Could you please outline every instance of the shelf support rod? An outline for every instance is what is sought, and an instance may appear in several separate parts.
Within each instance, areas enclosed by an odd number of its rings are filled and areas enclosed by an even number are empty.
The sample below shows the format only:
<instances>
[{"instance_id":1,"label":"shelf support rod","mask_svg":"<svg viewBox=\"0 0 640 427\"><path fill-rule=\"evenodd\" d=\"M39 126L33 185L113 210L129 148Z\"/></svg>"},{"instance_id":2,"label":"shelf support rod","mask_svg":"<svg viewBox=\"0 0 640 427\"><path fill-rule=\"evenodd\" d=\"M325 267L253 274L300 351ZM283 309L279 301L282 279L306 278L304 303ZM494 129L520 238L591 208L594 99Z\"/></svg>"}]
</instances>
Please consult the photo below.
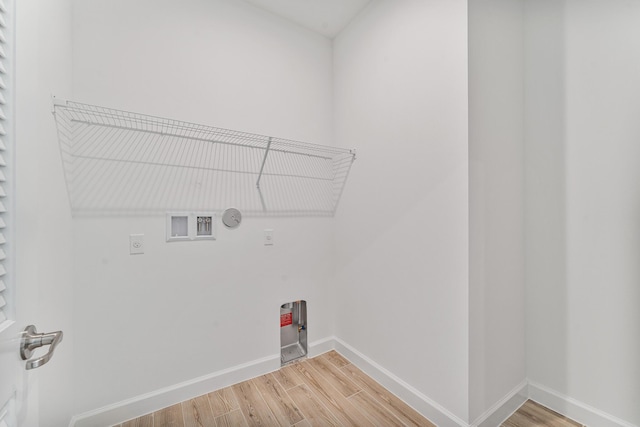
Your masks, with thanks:
<instances>
[{"instance_id":1,"label":"shelf support rod","mask_svg":"<svg viewBox=\"0 0 640 427\"><path fill-rule=\"evenodd\" d=\"M270 148L272 140L272 137L269 137L268 142L263 159L260 170L259 175L257 179L256 186L259 190L260 188L260 182L263 172L266 161Z\"/></svg>"},{"instance_id":2,"label":"shelf support rod","mask_svg":"<svg viewBox=\"0 0 640 427\"><path fill-rule=\"evenodd\" d=\"M272 140L272 137L268 137L268 142L263 159L260 170L259 175L256 182L256 186L259 194L261 203L263 208L263 211L267 211L266 205L260 188L260 182L263 172L266 161L270 148Z\"/></svg>"}]
</instances>

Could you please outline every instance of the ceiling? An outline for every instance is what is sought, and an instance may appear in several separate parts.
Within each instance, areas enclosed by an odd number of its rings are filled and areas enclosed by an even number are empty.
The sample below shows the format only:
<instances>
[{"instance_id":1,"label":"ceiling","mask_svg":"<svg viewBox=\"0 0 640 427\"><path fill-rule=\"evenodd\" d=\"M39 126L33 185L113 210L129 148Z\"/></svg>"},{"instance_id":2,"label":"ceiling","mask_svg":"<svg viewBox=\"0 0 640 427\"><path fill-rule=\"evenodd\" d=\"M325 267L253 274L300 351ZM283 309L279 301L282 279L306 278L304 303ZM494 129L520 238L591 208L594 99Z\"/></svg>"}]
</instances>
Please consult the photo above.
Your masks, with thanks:
<instances>
[{"instance_id":1,"label":"ceiling","mask_svg":"<svg viewBox=\"0 0 640 427\"><path fill-rule=\"evenodd\" d=\"M371 0L244 0L247 2L265 10L285 18L313 31L317 32L329 38L334 38L342 29L346 27L349 23Z\"/></svg>"}]
</instances>

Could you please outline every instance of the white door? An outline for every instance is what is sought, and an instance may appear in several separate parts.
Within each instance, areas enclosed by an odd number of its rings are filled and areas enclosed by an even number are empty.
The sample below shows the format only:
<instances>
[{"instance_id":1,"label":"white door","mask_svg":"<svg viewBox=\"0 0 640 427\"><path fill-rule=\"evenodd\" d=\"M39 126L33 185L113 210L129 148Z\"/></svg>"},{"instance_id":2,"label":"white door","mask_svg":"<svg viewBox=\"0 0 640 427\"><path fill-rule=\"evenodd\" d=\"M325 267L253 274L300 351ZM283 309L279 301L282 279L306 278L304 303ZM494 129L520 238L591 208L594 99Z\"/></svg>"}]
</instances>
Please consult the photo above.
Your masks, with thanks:
<instances>
[{"instance_id":1,"label":"white door","mask_svg":"<svg viewBox=\"0 0 640 427\"><path fill-rule=\"evenodd\" d=\"M34 391L32 384L33 370L48 362L54 348L63 337L60 333L40 334L32 329L31 339L24 340L30 336L24 330L36 317L38 291L35 284L20 279L15 273L15 252L16 242L15 223L15 174L13 169L15 154L15 33L15 0L0 0L0 427L24 427L37 425L37 410L33 406ZM21 342L29 345L21 354Z\"/></svg>"},{"instance_id":2,"label":"white door","mask_svg":"<svg viewBox=\"0 0 640 427\"><path fill-rule=\"evenodd\" d=\"M23 401L22 397L28 392L24 387L22 369L23 369L18 350L19 344L20 330L16 321L12 319L5 322L0 331L0 407L0 426L5 427L10 427L17 426L17 413L19 409L17 403ZM12 312L7 314L11 316Z\"/></svg>"}]
</instances>

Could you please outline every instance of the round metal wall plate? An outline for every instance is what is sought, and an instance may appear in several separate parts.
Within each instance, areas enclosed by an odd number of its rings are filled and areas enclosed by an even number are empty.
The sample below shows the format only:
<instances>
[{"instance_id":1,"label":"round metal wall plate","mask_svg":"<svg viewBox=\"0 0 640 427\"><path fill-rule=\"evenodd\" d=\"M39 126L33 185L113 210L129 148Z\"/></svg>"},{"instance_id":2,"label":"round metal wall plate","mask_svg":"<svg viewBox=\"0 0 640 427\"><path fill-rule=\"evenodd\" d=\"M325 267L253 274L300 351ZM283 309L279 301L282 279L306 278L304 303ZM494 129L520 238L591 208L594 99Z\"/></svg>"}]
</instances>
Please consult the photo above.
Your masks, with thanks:
<instances>
[{"instance_id":1,"label":"round metal wall plate","mask_svg":"<svg viewBox=\"0 0 640 427\"><path fill-rule=\"evenodd\" d=\"M242 221L242 217L241 213L238 209L234 208L228 208L223 212L222 219L223 224L228 228L233 229L238 227Z\"/></svg>"}]
</instances>

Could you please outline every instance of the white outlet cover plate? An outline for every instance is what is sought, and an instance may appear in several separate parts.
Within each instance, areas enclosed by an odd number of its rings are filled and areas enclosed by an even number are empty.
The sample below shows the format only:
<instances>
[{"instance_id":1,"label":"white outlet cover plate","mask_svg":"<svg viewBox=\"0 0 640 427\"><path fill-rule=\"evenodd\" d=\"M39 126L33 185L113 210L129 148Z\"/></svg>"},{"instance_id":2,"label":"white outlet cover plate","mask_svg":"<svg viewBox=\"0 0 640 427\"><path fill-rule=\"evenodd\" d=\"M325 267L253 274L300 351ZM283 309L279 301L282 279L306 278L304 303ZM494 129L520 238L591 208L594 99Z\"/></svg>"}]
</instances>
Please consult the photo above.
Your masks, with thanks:
<instances>
[{"instance_id":1,"label":"white outlet cover plate","mask_svg":"<svg viewBox=\"0 0 640 427\"><path fill-rule=\"evenodd\" d=\"M144 235L142 234L132 234L129 236L130 250L130 254L144 254Z\"/></svg>"},{"instance_id":2,"label":"white outlet cover plate","mask_svg":"<svg viewBox=\"0 0 640 427\"><path fill-rule=\"evenodd\" d=\"M272 229L265 229L264 232L264 245L266 246L270 246L274 245L274 240L273 242L274 234L274 230Z\"/></svg>"}]
</instances>

